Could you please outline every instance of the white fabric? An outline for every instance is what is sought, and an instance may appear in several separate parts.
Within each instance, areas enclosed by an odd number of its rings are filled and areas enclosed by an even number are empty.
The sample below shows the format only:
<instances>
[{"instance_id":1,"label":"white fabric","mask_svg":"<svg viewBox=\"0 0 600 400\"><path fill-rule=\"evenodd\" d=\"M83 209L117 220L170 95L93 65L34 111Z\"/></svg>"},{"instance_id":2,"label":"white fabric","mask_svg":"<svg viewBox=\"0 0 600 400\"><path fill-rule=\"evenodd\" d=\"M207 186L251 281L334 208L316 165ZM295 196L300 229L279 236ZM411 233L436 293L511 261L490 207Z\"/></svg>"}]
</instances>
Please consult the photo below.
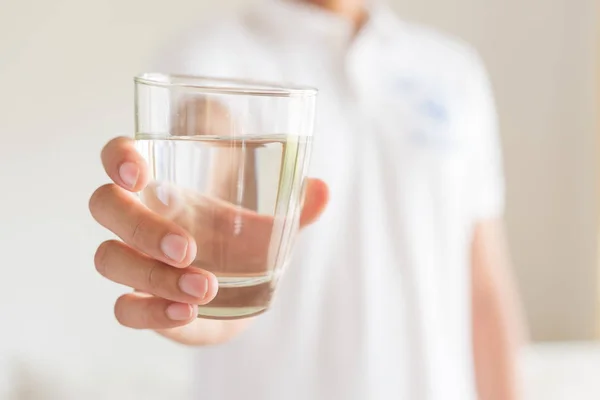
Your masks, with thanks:
<instances>
[{"instance_id":1,"label":"white fabric","mask_svg":"<svg viewBox=\"0 0 600 400\"><path fill-rule=\"evenodd\" d=\"M303 232L271 310L257 319L248 332L229 344L197 351L197 399L322 400L344 399L475 400L471 347L469 260L472 229L477 219L499 216L503 207L503 182L494 110L489 84L476 54L469 47L430 30L400 21L382 6L371 8L369 21L355 37L348 22L315 7L295 2L271 0L234 16L215 20L185 33L162 53L156 71L258 79L312 85L320 89L311 175L325 180L331 187L331 203L320 221Z\"/></svg>"}]
</instances>

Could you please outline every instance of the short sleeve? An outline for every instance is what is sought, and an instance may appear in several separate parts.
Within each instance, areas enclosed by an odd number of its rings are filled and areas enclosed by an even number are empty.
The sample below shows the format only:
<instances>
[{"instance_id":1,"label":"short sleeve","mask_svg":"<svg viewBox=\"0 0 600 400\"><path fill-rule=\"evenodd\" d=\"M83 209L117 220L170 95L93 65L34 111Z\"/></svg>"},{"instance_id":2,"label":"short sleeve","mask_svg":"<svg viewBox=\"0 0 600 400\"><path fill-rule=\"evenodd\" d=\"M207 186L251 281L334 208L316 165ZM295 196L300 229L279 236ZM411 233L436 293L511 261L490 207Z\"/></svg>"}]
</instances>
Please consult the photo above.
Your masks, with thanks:
<instances>
[{"instance_id":1,"label":"short sleeve","mask_svg":"<svg viewBox=\"0 0 600 400\"><path fill-rule=\"evenodd\" d=\"M492 86L485 67L478 57L474 57L467 80L465 128L469 131L470 151L470 173L473 214L475 220L497 217L503 215L505 202L505 187L501 146L499 135L499 126Z\"/></svg>"}]
</instances>

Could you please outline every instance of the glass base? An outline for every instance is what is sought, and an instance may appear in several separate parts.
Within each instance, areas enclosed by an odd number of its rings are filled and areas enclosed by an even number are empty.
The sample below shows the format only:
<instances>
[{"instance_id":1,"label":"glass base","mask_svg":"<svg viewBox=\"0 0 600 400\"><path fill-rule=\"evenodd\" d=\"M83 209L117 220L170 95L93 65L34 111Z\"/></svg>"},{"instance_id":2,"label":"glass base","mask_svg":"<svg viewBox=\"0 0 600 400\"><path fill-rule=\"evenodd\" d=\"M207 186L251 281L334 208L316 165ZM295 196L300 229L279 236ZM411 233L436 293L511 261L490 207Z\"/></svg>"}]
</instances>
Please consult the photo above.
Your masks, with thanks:
<instances>
[{"instance_id":1,"label":"glass base","mask_svg":"<svg viewBox=\"0 0 600 400\"><path fill-rule=\"evenodd\" d=\"M218 277L219 283L219 288L216 297L207 305L198 307L198 317L201 318L226 320L227 319L237 319L246 318L260 314L267 310L270 304L273 292L272 274L265 275L246 277L240 276Z\"/></svg>"},{"instance_id":2,"label":"glass base","mask_svg":"<svg viewBox=\"0 0 600 400\"><path fill-rule=\"evenodd\" d=\"M198 309L198 318L221 320L229 320L247 318L255 316L264 313L269 308L265 307L220 307L200 306Z\"/></svg>"}]
</instances>

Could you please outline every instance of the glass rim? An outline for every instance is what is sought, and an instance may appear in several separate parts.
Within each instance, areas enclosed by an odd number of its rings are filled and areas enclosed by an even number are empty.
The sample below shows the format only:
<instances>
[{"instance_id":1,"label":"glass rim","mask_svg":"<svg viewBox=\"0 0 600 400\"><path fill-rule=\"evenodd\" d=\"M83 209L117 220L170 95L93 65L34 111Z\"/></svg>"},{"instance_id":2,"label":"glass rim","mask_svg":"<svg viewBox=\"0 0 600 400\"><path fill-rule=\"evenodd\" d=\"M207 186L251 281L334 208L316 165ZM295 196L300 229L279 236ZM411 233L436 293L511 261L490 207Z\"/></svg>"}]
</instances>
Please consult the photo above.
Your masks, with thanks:
<instances>
[{"instance_id":1,"label":"glass rim","mask_svg":"<svg viewBox=\"0 0 600 400\"><path fill-rule=\"evenodd\" d=\"M137 84L140 84L157 87L170 88L186 88L200 91L204 93L254 96L286 97L311 97L317 95L318 89L309 86L281 84L259 80L213 77L197 75L154 73L143 73L135 76L133 81Z\"/></svg>"}]
</instances>

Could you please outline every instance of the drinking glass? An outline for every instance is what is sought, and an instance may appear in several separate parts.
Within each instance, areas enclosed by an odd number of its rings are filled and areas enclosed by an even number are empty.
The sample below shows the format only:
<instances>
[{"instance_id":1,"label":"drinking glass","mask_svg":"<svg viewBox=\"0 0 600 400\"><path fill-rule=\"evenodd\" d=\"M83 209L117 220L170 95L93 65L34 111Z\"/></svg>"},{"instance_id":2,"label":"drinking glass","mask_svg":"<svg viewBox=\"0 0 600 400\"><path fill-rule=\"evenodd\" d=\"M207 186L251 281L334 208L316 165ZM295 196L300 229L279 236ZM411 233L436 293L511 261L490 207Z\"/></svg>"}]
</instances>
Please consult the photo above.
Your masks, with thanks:
<instances>
[{"instance_id":1,"label":"drinking glass","mask_svg":"<svg viewBox=\"0 0 600 400\"><path fill-rule=\"evenodd\" d=\"M279 278L287 263L299 225L299 219L309 160L317 91L309 87L283 86L261 82L149 73L135 77L135 135L136 147L148 164L151 177L149 185L138 194L146 206L182 226L196 239L198 255L191 266L208 270L218 277L219 289L216 298L207 305L199 307L198 317L217 319L243 318L259 314L268 309Z\"/></svg>"}]
</instances>

